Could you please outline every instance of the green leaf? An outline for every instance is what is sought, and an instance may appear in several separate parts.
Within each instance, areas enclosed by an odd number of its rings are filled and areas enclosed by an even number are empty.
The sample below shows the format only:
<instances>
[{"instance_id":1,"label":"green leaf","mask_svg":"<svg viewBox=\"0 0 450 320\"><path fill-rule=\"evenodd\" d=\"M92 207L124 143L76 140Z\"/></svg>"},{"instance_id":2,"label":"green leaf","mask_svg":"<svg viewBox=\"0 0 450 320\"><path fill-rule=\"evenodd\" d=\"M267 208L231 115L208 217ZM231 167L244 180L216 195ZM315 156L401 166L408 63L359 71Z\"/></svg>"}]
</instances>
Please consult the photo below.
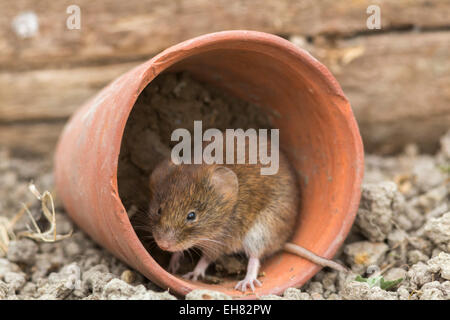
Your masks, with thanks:
<instances>
[{"instance_id":1,"label":"green leaf","mask_svg":"<svg viewBox=\"0 0 450 320\"><path fill-rule=\"evenodd\" d=\"M370 287L379 286L380 286L380 284L382 277L370 277L367 279L367 283L368 283Z\"/></svg>"},{"instance_id":2,"label":"green leaf","mask_svg":"<svg viewBox=\"0 0 450 320\"><path fill-rule=\"evenodd\" d=\"M359 275L358 274L354 280L360 282L364 282L368 284L371 287L377 286L384 290L387 290L397 285L403 281L403 278L395 279L397 280L387 281L381 276L365 278Z\"/></svg>"},{"instance_id":3,"label":"green leaf","mask_svg":"<svg viewBox=\"0 0 450 320\"><path fill-rule=\"evenodd\" d=\"M367 278L363 278L363 277L359 275L358 274L354 280L360 282L367 282Z\"/></svg>"},{"instance_id":4,"label":"green leaf","mask_svg":"<svg viewBox=\"0 0 450 320\"><path fill-rule=\"evenodd\" d=\"M380 288L384 290L387 290L397 285L403 281L403 278L400 278L395 280L389 281L385 281L384 278L381 278L380 284Z\"/></svg>"},{"instance_id":5,"label":"green leaf","mask_svg":"<svg viewBox=\"0 0 450 320\"><path fill-rule=\"evenodd\" d=\"M355 279L355 281L361 282L365 282L366 283L371 287L377 285L379 286L380 281L381 277L373 277L365 278L359 275L357 275Z\"/></svg>"}]
</instances>

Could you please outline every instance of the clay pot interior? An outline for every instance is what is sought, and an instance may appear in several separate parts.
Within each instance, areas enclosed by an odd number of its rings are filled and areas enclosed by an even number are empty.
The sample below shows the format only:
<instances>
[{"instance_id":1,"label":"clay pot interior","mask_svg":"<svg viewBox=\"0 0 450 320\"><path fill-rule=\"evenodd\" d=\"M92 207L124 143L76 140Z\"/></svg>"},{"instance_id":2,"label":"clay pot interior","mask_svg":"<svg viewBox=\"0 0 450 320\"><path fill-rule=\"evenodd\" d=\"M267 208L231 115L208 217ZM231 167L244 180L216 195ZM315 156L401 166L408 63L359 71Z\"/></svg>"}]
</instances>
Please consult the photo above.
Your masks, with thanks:
<instances>
[{"instance_id":1,"label":"clay pot interior","mask_svg":"<svg viewBox=\"0 0 450 320\"><path fill-rule=\"evenodd\" d=\"M255 41L250 47L245 41L237 41L212 45L206 50L198 50L190 56L172 64L165 72L188 71L194 78L220 89L227 93L256 104L262 108L270 119L272 126L280 129L280 145L297 171L301 191L301 207L295 234L292 241L324 257L332 258L344 240L353 222L359 198L359 186L362 174L362 147L358 131L349 105L336 82L325 68L306 53L299 54L295 49L287 46L282 50L277 46ZM280 253L264 261L261 271L264 275L262 288L257 289L256 294L279 294L289 287L302 285L318 271L319 267L303 259L287 253ZM221 291L234 296L242 297L241 293L233 289L236 281L227 281L218 285L186 281L178 276L176 282L185 285L174 289L178 294L194 288L207 288ZM167 257L158 261L165 267L167 263ZM158 277L173 277L163 272ZM150 251L152 259L160 255ZM120 191L120 179L118 185Z\"/></svg>"},{"instance_id":2,"label":"clay pot interior","mask_svg":"<svg viewBox=\"0 0 450 320\"><path fill-rule=\"evenodd\" d=\"M249 128L268 129L272 127L268 116L258 105L240 101L219 89L211 87L194 79L191 75L185 72L163 72L150 82L137 99L128 119L122 139L118 168L118 183L119 195L129 214L135 212L130 220L139 238L151 255L162 267L166 267L170 259L170 254L161 250L151 240L151 232L143 226L149 223L145 213L149 205L149 193L148 178L156 165L170 154L170 149L179 142L170 142L171 132L178 128L187 128L193 137L193 121L202 120L203 131L212 128L217 128L223 131L228 128L241 128L245 130ZM234 271L237 267L236 259L240 259L241 263L239 269L241 273L239 277L231 276L224 271L213 277L207 277L204 282L215 283L224 279L231 280L240 280L246 268L246 259L237 255L232 262ZM192 270L199 258L198 251L191 250L186 256L178 273L183 274ZM209 273L214 274L214 266ZM219 268L226 269L222 264Z\"/></svg>"}]
</instances>

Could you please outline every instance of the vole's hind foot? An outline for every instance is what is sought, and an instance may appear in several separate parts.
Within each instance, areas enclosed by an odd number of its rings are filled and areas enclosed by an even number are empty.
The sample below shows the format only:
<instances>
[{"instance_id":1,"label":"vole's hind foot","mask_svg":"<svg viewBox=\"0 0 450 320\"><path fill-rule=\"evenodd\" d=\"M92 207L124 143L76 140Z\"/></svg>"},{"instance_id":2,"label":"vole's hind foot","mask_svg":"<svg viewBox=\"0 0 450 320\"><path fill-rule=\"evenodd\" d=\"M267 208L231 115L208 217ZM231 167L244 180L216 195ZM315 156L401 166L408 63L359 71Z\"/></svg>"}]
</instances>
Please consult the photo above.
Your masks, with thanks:
<instances>
[{"instance_id":1,"label":"vole's hind foot","mask_svg":"<svg viewBox=\"0 0 450 320\"><path fill-rule=\"evenodd\" d=\"M255 285L257 285L259 287L263 286L262 285L260 281L255 277L253 277L247 278L246 276L243 280L239 281L235 287L235 289L240 291L245 292L247 289L247 285L254 293L255 289Z\"/></svg>"},{"instance_id":2,"label":"vole's hind foot","mask_svg":"<svg viewBox=\"0 0 450 320\"><path fill-rule=\"evenodd\" d=\"M247 272L245 278L241 281L239 281L235 287L235 289L244 292L247 290L247 285L254 293L255 289L255 285L261 287L261 283L257 278L258 272L260 265L259 257L251 256L250 255L247 268Z\"/></svg>"}]
</instances>

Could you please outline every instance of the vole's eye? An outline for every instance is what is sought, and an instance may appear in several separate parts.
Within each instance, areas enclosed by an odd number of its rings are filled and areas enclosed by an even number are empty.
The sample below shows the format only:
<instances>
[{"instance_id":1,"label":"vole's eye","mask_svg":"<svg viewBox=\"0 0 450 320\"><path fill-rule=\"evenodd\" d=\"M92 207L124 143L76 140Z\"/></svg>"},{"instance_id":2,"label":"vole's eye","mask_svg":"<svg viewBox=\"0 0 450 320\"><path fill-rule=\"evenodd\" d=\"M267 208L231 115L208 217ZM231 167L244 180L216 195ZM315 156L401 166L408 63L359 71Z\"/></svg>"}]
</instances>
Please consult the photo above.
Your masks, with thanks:
<instances>
[{"instance_id":1,"label":"vole's eye","mask_svg":"<svg viewBox=\"0 0 450 320\"><path fill-rule=\"evenodd\" d=\"M157 210L157 214L160 215L161 215L161 207Z\"/></svg>"},{"instance_id":2,"label":"vole's eye","mask_svg":"<svg viewBox=\"0 0 450 320\"><path fill-rule=\"evenodd\" d=\"M190 211L192 212L189 212L186 219L189 221L191 221L195 220L196 216L196 215L194 211Z\"/></svg>"}]
</instances>

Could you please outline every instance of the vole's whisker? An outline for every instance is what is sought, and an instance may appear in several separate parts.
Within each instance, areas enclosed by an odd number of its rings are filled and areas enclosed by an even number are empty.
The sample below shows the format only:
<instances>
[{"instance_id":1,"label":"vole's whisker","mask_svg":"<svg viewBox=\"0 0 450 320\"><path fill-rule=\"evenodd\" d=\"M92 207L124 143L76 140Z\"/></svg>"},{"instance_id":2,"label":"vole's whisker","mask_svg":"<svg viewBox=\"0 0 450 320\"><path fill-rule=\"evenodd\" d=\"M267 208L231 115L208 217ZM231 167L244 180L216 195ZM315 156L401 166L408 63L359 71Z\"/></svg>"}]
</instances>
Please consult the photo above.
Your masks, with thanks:
<instances>
[{"instance_id":1,"label":"vole's whisker","mask_svg":"<svg viewBox=\"0 0 450 320\"><path fill-rule=\"evenodd\" d=\"M199 238L199 240L205 241L209 241L220 244L221 246L222 244L222 243L218 241L206 238Z\"/></svg>"},{"instance_id":2,"label":"vole's whisker","mask_svg":"<svg viewBox=\"0 0 450 320\"><path fill-rule=\"evenodd\" d=\"M190 251L191 250L187 250L188 253L190 257L191 263L195 262L194 261L192 254ZM192 248L193 250L195 249L193 248Z\"/></svg>"},{"instance_id":3,"label":"vole's whisker","mask_svg":"<svg viewBox=\"0 0 450 320\"><path fill-rule=\"evenodd\" d=\"M221 251L219 247L213 246L208 245L204 243L201 243L197 244L198 247L202 249L204 249L204 251L208 251L216 253L220 253Z\"/></svg>"}]
</instances>

